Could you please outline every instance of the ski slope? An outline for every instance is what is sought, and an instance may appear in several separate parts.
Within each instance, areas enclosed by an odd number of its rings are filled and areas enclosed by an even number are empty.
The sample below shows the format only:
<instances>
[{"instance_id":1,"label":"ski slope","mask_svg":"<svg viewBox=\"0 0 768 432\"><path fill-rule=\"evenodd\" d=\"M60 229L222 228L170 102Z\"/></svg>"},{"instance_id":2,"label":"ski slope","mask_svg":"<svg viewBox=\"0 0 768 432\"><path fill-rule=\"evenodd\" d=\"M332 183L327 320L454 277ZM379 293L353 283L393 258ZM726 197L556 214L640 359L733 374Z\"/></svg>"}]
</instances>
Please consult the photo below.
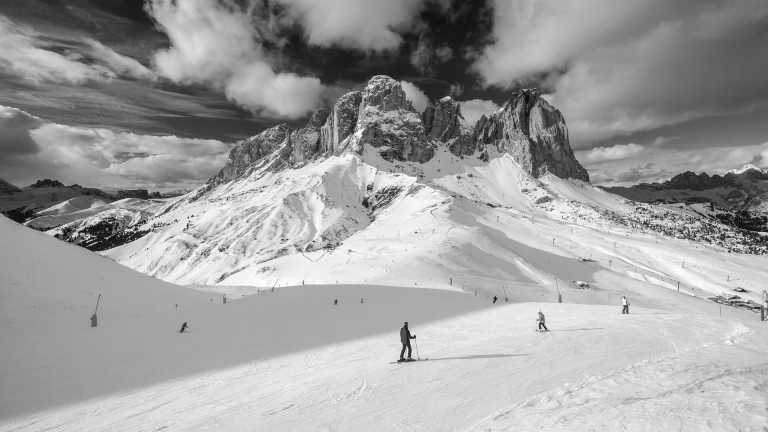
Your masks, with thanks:
<instances>
[{"instance_id":1,"label":"ski slope","mask_svg":"<svg viewBox=\"0 0 768 432\"><path fill-rule=\"evenodd\" d=\"M6 353L0 359L0 431L273 430L727 430L760 431L768 424L768 327L752 314L728 308L722 318L716 304L631 278L623 287L632 304L632 315L620 316L616 293L608 290L569 290L564 304L535 302L490 304L486 297L441 290L370 286L304 286L263 290L255 295L235 297L236 287L217 287L219 293L189 290L138 274L87 251L0 218L0 234L19 248L1 248L0 344ZM429 360L407 364L389 364L399 355L398 329L404 319L410 321L420 356ZM98 292L103 296L99 328L89 328L88 319ZM532 331L538 308L545 312L551 332L543 334ZM620 272L597 271L596 279L624 283ZM176 333L182 321L190 322L190 333ZM229 290L229 301L222 305L220 293ZM535 293L539 285L531 284L526 292Z\"/></svg>"}]
</instances>

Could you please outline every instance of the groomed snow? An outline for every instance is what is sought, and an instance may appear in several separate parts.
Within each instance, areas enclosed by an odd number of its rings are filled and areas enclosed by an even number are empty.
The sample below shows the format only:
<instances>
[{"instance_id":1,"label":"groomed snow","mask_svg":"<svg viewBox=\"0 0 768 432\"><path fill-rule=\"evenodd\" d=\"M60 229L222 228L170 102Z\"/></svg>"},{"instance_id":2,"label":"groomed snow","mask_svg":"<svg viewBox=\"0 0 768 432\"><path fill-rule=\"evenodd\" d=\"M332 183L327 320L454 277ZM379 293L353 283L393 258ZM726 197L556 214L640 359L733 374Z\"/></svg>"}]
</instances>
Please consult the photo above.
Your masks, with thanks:
<instances>
[{"instance_id":1,"label":"groomed snow","mask_svg":"<svg viewBox=\"0 0 768 432\"><path fill-rule=\"evenodd\" d=\"M762 431L768 422L768 327L752 314L727 307L721 318L717 305L650 283L631 279L618 271L596 270L596 282L619 290L563 288L566 303L491 303L487 297L442 290L368 286L303 286L271 290L221 303L221 295L173 286L131 271L86 251L0 218L0 236L17 247L0 249L0 347L0 431L271 430L696 430ZM391 364L399 352L398 329L404 319L410 321L420 356L430 360L408 364ZM99 328L89 328L88 319L98 292L103 295ZM551 333L533 332L537 309L544 310ZM618 293L628 293L633 314L619 315ZM181 321L190 322L190 333L176 333ZM530 260L559 256L527 252ZM534 293L544 288L532 283L525 292Z\"/></svg>"}]
</instances>

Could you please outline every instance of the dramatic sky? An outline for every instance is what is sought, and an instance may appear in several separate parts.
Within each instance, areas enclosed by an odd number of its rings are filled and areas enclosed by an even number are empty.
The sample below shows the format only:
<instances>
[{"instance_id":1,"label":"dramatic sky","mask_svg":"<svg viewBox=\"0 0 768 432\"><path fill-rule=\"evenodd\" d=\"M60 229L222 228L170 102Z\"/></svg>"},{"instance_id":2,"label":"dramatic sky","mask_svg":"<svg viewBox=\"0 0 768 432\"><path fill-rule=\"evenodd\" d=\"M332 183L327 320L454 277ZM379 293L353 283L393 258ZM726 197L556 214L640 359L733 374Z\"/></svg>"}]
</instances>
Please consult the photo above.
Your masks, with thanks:
<instances>
[{"instance_id":1,"label":"dramatic sky","mask_svg":"<svg viewBox=\"0 0 768 432\"><path fill-rule=\"evenodd\" d=\"M514 89L540 86L565 115L575 153L597 184L626 184L663 179L685 170L719 172L749 163L768 167L768 0L239 0L0 0L0 177L22 186L42 177L100 187L188 188L206 179L222 165L233 142L282 121L301 124L308 114L349 89L360 88L372 74L387 74L399 79L417 108L448 93L461 102L468 121L500 107Z\"/></svg>"}]
</instances>

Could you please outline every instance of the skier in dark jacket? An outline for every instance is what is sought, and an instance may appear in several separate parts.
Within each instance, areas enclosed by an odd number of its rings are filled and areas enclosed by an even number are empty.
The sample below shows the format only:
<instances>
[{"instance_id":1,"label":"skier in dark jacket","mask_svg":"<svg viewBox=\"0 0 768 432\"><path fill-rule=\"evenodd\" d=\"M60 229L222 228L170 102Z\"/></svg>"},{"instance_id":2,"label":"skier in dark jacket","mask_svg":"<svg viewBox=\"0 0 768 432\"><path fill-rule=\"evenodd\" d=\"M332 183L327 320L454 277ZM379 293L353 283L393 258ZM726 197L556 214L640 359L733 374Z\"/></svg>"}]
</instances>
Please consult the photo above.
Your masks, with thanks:
<instances>
[{"instance_id":1,"label":"skier in dark jacket","mask_svg":"<svg viewBox=\"0 0 768 432\"><path fill-rule=\"evenodd\" d=\"M539 308L538 312L538 316L537 320L538 328L539 331L549 331L546 325L545 321L545 317L542 311Z\"/></svg>"},{"instance_id":2,"label":"skier in dark jacket","mask_svg":"<svg viewBox=\"0 0 768 432\"><path fill-rule=\"evenodd\" d=\"M416 338L416 336L411 334L408 327L408 322L404 322L403 326L400 330L400 336L402 347L399 361L405 361L404 356L407 347L408 355L407 360L412 360L412 351L411 347L410 340Z\"/></svg>"},{"instance_id":3,"label":"skier in dark jacket","mask_svg":"<svg viewBox=\"0 0 768 432\"><path fill-rule=\"evenodd\" d=\"M183 323L179 331L179 333L184 333L188 327L188 326L187 322L183 322Z\"/></svg>"}]
</instances>

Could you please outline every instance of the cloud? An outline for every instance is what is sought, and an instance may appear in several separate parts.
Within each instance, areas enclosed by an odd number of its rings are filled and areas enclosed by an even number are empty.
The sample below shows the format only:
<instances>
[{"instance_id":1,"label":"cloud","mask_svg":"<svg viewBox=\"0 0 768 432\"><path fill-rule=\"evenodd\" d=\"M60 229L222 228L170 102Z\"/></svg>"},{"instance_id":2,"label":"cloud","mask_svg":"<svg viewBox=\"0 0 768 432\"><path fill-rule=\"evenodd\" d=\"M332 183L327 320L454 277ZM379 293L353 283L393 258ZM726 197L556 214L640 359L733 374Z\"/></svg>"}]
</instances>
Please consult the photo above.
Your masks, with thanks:
<instances>
[{"instance_id":1,"label":"cloud","mask_svg":"<svg viewBox=\"0 0 768 432\"><path fill-rule=\"evenodd\" d=\"M157 72L172 81L185 84L196 83L207 84L223 90L227 98L259 115L292 118L299 118L318 106L322 99L324 88L319 79L312 77L303 77L293 73L277 73L270 64L259 43L261 36L249 13L231 1L187 0L180 2L169 0L151 0L146 4L147 11L155 20L159 29L167 34L172 46L154 53L154 62Z\"/></svg>"},{"instance_id":2,"label":"cloud","mask_svg":"<svg viewBox=\"0 0 768 432\"><path fill-rule=\"evenodd\" d=\"M144 135L101 128L76 127L47 122L17 110L0 107L0 122L9 117L17 125L15 134L27 137L31 142L26 144L24 150L5 155L0 161L0 171L10 179L20 184L31 183L35 178L54 177L65 182L104 187L122 187L141 186L155 188L188 187L200 184L217 171L225 162L230 146L218 140L184 138L171 135Z\"/></svg>"},{"instance_id":3,"label":"cloud","mask_svg":"<svg viewBox=\"0 0 768 432\"><path fill-rule=\"evenodd\" d=\"M467 125L472 126L484 115L488 115L499 110L500 108L497 104L490 100L472 99L473 100L461 101L459 102L461 109L462 116L463 116Z\"/></svg>"},{"instance_id":4,"label":"cloud","mask_svg":"<svg viewBox=\"0 0 768 432\"><path fill-rule=\"evenodd\" d=\"M490 85L512 86L542 74L548 76L547 86L554 89L553 100L566 115L571 135L577 146L593 141L682 123L708 116L718 116L750 111L768 102L768 82L764 78L768 63L768 35L763 28L768 15L768 3L760 0L729 1L725 0L683 0L672 2L657 0L638 2L615 2L607 0L565 0L554 2L535 0L500 0L496 2L494 32L497 42L487 48L474 67Z\"/></svg>"},{"instance_id":5,"label":"cloud","mask_svg":"<svg viewBox=\"0 0 768 432\"><path fill-rule=\"evenodd\" d=\"M423 0L326 0L322 1L312 0L277 0L287 6L292 14L303 26L310 44L325 47L335 46L349 48L378 51L396 49L403 40L397 30L405 28L412 23L422 5Z\"/></svg>"},{"instance_id":6,"label":"cloud","mask_svg":"<svg viewBox=\"0 0 768 432\"><path fill-rule=\"evenodd\" d=\"M40 119L21 110L4 106L0 106L0 153L5 157L10 157L18 155L31 154L38 151L38 146L28 132L43 123Z\"/></svg>"},{"instance_id":7,"label":"cloud","mask_svg":"<svg viewBox=\"0 0 768 432\"><path fill-rule=\"evenodd\" d=\"M429 99L426 94L415 85L409 82L405 81L399 81L406 95L406 98L412 102L415 109L419 112L423 112L429 103Z\"/></svg>"},{"instance_id":8,"label":"cloud","mask_svg":"<svg viewBox=\"0 0 768 432\"><path fill-rule=\"evenodd\" d=\"M106 64L109 69L120 76L146 80L153 80L157 77L154 72L133 58L122 55L98 41L90 38L84 38L84 42L90 49L90 54L95 58Z\"/></svg>"},{"instance_id":9,"label":"cloud","mask_svg":"<svg viewBox=\"0 0 768 432\"><path fill-rule=\"evenodd\" d=\"M627 144L618 144L607 147L596 147L587 152L583 157L584 160L588 162L594 163L619 160L638 155L640 153L644 150L643 146L633 143L629 143Z\"/></svg>"},{"instance_id":10,"label":"cloud","mask_svg":"<svg viewBox=\"0 0 768 432\"><path fill-rule=\"evenodd\" d=\"M611 185L624 185L642 182L652 182L667 179L674 175L687 171L706 172L710 174L722 174L731 169L738 168L749 162L754 163L758 166L768 158L768 143L739 146L695 148L687 149L672 148L668 146L641 146L644 150L636 152L630 151L626 153L622 159L606 160L591 160L586 157L591 151L582 150L576 152L577 159L581 161L587 169L594 184Z\"/></svg>"},{"instance_id":11,"label":"cloud","mask_svg":"<svg viewBox=\"0 0 768 432\"><path fill-rule=\"evenodd\" d=\"M0 14L0 71L16 76L33 83L50 82L56 83L79 84L92 80L103 80L111 78L114 74L107 69L97 65L88 65L80 62L76 54L65 55L47 48L38 40L39 34L29 27L17 24Z\"/></svg>"}]
</instances>

